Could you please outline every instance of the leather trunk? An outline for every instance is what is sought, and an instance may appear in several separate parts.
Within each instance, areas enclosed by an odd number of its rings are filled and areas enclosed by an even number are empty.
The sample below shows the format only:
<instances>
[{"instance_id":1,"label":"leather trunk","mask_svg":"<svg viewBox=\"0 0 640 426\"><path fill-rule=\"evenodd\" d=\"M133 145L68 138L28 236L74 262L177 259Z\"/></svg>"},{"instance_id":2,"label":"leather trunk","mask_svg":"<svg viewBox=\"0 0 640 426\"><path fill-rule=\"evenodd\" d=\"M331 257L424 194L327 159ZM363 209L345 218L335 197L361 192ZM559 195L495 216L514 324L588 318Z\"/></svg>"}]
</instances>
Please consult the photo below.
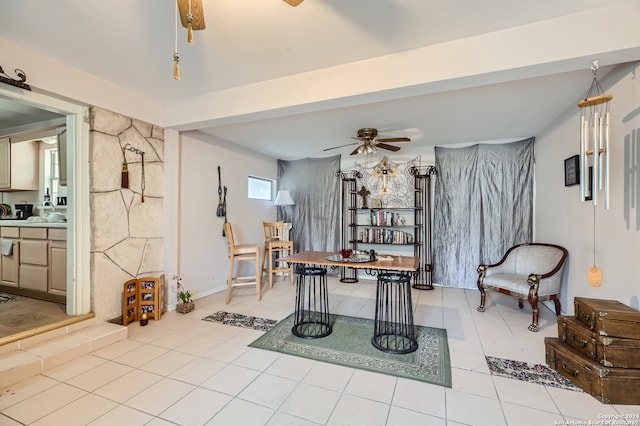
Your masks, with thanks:
<instances>
[{"instance_id":1,"label":"leather trunk","mask_svg":"<svg viewBox=\"0 0 640 426\"><path fill-rule=\"evenodd\" d=\"M572 347L562 342L560 338L545 337L545 352L547 364L601 402L608 404L615 404L636 405L640 404L640 369L606 367L586 356Z\"/></svg>"},{"instance_id":2,"label":"leather trunk","mask_svg":"<svg viewBox=\"0 0 640 426\"><path fill-rule=\"evenodd\" d=\"M591 330L602 336L617 337L629 339L640 339L640 311L635 309L615 300L594 299L575 297L574 300L576 318L583 323Z\"/></svg>"},{"instance_id":3,"label":"leather trunk","mask_svg":"<svg viewBox=\"0 0 640 426\"><path fill-rule=\"evenodd\" d=\"M558 336L566 343L593 360L598 362L606 367L629 368L640 369L640 340L634 339L626 339L614 337L601 336L597 333L592 331L583 323L572 316L560 316L557 323L558 327Z\"/></svg>"}]
</instances>

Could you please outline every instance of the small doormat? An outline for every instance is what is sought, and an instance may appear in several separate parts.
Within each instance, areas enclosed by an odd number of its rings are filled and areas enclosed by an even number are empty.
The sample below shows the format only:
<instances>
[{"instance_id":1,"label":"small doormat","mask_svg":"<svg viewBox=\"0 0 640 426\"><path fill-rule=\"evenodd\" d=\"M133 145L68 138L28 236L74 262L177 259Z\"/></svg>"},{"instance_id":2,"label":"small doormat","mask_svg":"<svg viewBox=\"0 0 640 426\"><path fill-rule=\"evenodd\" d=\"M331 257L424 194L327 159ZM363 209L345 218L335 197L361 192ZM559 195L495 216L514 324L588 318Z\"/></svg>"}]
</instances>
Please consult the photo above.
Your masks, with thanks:
<instances>
[{"instance_id":1,"label":"small doormat","mask_svg":"<svg viewBox=\"0 0 640 426\"><path fill-rule=\"evenodd\" d=\"M539 364L532 364L524 362L493 357L485 356L487 364L492 374L499 376L517 380L539 384L552 387L582 392L584 391L569 380L553 369L547 366Z\"/></svg>"},{"instance_id":2,"label":"small doormat","mask_svg":"<svg viewBox=\"0 0 640 426\"><path fill-rule=\"evenodd\" d=\"M293 314L278 323L269 331L248 346L263 349L374 372L426 382L451 388L451 369L446 330L422 326L415 326L418 348L414 353L400 355L385 353L375 348L371 342L374 320L337 315L330 315L333 331L329 336L316 339L306 339L297 337L292 334Z\"/></svg>"},{"instance_id":3,"label":"small doormat","mask_svg":"<svg viewBox=\"0 0 640 426\"><path fill-rule=\"evenodd\" d=\"M17 300L17 296L12 295L4 293L0 293L0 304L5 303L13 302L13 301Z\"/></svg>"},{"instance_id":4,"label":"small doormat","mask_svg":"<svg viewBox=\"0 0 640 426\"><path fill-rule=\"evenodd\" d=\"M222 311L219 311L202 319L202 320L245 328L262 331L268 331L278 322L275 320L267 319Z\"/></svg>"}]
</instances>

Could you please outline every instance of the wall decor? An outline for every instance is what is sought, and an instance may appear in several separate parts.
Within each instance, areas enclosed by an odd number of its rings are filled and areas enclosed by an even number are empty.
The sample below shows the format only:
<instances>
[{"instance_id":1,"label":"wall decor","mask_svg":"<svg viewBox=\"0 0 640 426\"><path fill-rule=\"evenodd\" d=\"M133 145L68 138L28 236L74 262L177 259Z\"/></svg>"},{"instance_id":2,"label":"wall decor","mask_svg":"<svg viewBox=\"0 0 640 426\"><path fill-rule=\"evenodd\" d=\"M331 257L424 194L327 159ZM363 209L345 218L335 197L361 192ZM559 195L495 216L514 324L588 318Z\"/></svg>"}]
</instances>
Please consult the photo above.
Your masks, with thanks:
<instances>
[{"instance_id":1,"label":"wall decor","mask_svg":"<svg viewBox=\"0 0 640 426\"><path fill-rule=\"evenodd\" d=\"M580 183L580 159L579 155L575 155L564 160L564 176L565 186L571 186L576 185Z\"/></svg>"},{"instance_id":2,"label":"wall decor","mask_svg":"<svg viewBox=\"0 0 640 426\"><path fill-rule=\"evenodd\" d=\"M382 200L380 199L372 199L372 208L377 209L381 209L382 207Z\"/></svg>"}]
</instances>

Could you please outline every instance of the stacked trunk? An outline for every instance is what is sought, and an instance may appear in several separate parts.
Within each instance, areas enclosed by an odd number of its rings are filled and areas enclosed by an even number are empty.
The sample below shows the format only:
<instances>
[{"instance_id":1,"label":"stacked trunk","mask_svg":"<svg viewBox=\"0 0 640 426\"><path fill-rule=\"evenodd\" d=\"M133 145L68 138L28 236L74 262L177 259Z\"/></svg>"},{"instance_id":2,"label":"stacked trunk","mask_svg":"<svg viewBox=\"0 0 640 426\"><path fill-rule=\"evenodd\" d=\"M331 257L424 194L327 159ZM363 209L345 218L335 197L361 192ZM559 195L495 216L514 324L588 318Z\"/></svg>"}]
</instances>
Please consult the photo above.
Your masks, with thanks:
<instances>
[{"instance_id":1,"label":"stacked trunk","mask_svg":"<svg viewBox=\"0 0 640 426\"><path fill-rule=\"evenodd\" d=\"M616 404L640 404L640 311L614 300L591 299L576 297L574 301L575 307L575 316L559 316L558 321L558 338L545 337L546 362L558 372L603 403Z\"/></svg>"}]
</instances>

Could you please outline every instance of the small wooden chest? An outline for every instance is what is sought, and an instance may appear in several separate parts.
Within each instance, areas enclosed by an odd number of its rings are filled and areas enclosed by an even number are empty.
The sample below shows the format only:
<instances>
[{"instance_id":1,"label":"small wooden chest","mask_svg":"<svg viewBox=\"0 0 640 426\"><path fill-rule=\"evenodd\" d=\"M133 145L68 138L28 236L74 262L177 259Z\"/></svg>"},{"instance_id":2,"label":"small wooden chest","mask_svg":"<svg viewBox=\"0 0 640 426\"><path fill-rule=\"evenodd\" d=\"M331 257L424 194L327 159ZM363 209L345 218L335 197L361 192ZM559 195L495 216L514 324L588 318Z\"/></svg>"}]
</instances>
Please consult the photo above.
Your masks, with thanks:
<instances>
[{"instance_id":1,"label":"small wooden chest","mask_svg":"<svg viewBox=\"0 0 640 426\"><path fill-rule=\"evenodd\" d=\"M609 404L630 404L635 405L640 404L640 369L606 367L584 355L558 338L545 337L545 352L547 364L601 402Z\"/></svg>"},{"instance_id":2,"label":"small wooden chest","mask_svg":"<svg viewBox=\"0 0 640 426\"><path fill-rule=\"evenodd\" d=\"M558 319L558 335L563 341L590 358L606 367L629 368L633 368L640 369L640 340L634 339L626 339L614 337L601 336L597 333L592 331L583 323L571 316L560 316Z\"/></svg>"},{"instance_id":3,"label":"small wooden chest","mask_svg":"<svg viewBox=\"0 0 640 426\"><path fill-rule=\"evenodd\" d=\"M617 337L629 339L640 339L640 311L635 309L615 300L594 299L574 297L575 317L589 327L589 329L602 336Z\"/></svg>"}]
</instances>

